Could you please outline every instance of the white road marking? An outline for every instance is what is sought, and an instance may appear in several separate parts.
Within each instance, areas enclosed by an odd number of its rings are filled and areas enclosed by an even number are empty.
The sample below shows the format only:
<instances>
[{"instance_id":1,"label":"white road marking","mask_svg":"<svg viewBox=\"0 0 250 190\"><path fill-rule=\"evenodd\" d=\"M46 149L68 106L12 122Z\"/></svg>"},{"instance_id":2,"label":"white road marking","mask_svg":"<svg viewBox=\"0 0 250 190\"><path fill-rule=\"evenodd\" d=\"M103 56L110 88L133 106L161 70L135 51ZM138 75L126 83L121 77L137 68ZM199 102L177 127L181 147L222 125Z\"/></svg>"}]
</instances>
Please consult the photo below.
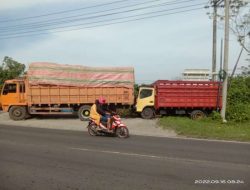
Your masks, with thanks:
<instances>
[{"instance_id":1,"label":"white road marking","mask_svg":"<svg viewBox=\"0 0 250 190\"><path fill-rule=\"evenodd\" d=\"M156 158L161 159L164 157L159 156L149 155L141 154L133 153L119 152L115 151L101 150L94 149L78 148L70 148L72 149L85 151L92 152L103 153L116 154L120 155L135 156L143 157Z\"/></svg>"},{"instance_id":2,"label":"white road marking","mask_svg":"<svg viewBox=\"0 0 250 190\"><path fill-rule=\"evenodd\" d=\"M231 166L231 167L235 167L240 168L245 170L249 170L250 166L249 164L234 163L219 161L202 160L186 158L171 157L165 156L161 156L144 154L132 153L126 152L122 152L109 150L91 149L87 148L67 147L59 147L62 148L68 148L74 150L90 152L99 153L113 154L121 156L140 157L144 158L157 159L164 160L173 161L178 163L183 162L195 164L200 163L198 164L203 164L210 165L208 166L219 168L217 167L227 168ZM12 142L14 141L5 140L1 140L0 138L0 144L6 144L16 146L16 145L23 146L34 146L43 148L47 148L50 146L46 145L36 145L28 143Z\"/></svg>"},{"instance_id":3,"label":"white road marking","mask_svg":"<svg viewBox=\"0 0 250 190\"><path fill-rule=\"evenodd\" d=\"M218 161L200 160L196 159L180 158L174 157L160 156L143 154L131 153L127 152L123 152L104 150L93 149L83 148L79 148L71 147L70 149L83 151L90 152L101 153L112 154L128 156L142 157L147 158L151 158L164 160L168 160L178 162L183 162L196 163L200 163L207 164L211 165L215 167L223 167L234 166L244 168L242 169L250 168L250 165L246 164L234 163L224 162Z\"/></svg>"},{"instance_id":4,"label":"white road marking","mask_svg":"<svg viewBox=\"0 0 250 190\"><path fill-rule=\"evenodd\" d=\"M243 144L250 144L250 142L238 141L231 140L215 139L205 139L201 138L189 137L177 136L175 137L166 137L164 138L176 139L191 140L197 141L212 142L227 143Z\"/></svg>"}]
</instances>

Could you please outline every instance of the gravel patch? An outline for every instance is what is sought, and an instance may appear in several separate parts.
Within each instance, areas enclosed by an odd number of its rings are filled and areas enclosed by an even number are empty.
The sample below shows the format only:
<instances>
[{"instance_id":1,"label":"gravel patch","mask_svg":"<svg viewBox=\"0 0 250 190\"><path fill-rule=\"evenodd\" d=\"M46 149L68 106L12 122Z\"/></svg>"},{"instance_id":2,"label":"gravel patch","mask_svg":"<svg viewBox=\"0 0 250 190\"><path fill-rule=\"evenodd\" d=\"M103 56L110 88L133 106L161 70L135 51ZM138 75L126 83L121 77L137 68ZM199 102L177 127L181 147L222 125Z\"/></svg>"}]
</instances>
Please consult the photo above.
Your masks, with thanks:
<instances>
[{"instance_id":1,"label":"gravel patch","mask_svg":"<svg viewBox=\"0 0 250 190\"><path fill-rule=\"evenodd\" d=\"M36 116L26 120L16 121L11 120L9 117L8 113L3 113L5 112L0 111L0 124L8 125L12 125L26 127L46 128L53 129L69 130L82 131L87 131L86 125L87 126L88 125L88 121L80 121L77 117L73 116ZM140 118L123 118L122 121L125 125L126 124L129 129L131 135L155 136L160 137L175 137L176 135L175 131L170 130L166 130L161 128L157 125L158 119L149 120L145 120Z\"/></svg>"}]
</instances>

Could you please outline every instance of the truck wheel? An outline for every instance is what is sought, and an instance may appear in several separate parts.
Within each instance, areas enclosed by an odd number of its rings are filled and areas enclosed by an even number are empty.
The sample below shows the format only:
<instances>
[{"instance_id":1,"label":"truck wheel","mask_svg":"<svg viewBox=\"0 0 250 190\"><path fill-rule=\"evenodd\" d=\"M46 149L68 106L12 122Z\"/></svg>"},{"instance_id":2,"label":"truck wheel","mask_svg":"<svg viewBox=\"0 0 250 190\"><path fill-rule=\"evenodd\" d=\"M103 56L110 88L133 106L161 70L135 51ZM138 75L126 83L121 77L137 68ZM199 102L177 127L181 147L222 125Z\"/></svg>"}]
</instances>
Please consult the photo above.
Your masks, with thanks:
<instances>
[{"instance_id":1,"label":"truck wheel","mask_svg":"<svg viewBox=\"0 0 250 190\"><path fill-rule=\"evenodd\" d=\"M202 119L206 117L206 113L203 111L199 110L195 110L191 112L191 119L196 120Z\"/></svg>"},{"instance_id":2,"label":"truck wheel","mask_svg":"<svg viewBox=\"0 0 250 190\"><path fill-rule=\"evenodd\" d=\"M144 119L152 119L154 116L154 110L151 108L144 108L141 114L141 117Z\"/></svg>"},{"instance_id":3,"label":"truck wheel","mask_svg":"<svg viewBox=\"0 0 250 190\"><path fill-rule=\"evenodd\" d=\"M11 119L16 120L21 120L26 119L27 113L27 111L25 107L17 106L12 106L9 111L9 115Z\"/></svg>"},{"instance_id":4,"label":"truck wheel","mask_svg":"<svg viewBox=\"0 0 250 190\"><path fill-rule=\"evenodd\" d=\"M78 111L78 115L80 119L80 120L84 121L88 120L90 113L91 106L87 105L84 105L80 107Z\"/></svg>"}]
</instances>

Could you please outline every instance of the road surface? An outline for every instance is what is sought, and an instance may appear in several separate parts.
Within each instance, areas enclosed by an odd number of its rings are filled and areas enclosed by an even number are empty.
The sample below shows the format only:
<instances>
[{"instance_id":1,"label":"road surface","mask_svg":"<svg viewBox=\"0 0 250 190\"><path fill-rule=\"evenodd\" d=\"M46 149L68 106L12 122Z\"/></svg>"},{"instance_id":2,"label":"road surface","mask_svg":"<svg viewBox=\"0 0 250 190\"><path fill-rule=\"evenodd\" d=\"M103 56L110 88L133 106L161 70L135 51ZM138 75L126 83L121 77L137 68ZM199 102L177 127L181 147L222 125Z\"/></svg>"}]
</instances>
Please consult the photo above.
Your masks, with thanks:
<instances>
[{"instance_id":1,"label":"road surface","mask_svg":"<svg viewBox=\"0 0 250 190\"><path fill-rule=\"evenodd\" d=\"M53 129L57 129L79 131L87 131L86 126L88 125L88 121L81 121L77 116L71 115L39 115L25 120L15 121L10 119L9 114L9 113L0 111L0 125L16 125L25 127L46 128ZM162 127L159 127L158 123L158 119L147 120L140 118L122 118L122 122L127 126L130 128L130 134L137 135L149 136L166 137L176 137L177 135L173 130L169 129L162 129Z\"/></svg>"},{"instance_id":2,"label":"road surface","mask_svg":"<svg viewBox=\"0 0 250 190\"><path fill-rule=\"evenodd\" d=\"M69 190L77 190L102 189L117 190L124 189L128 190L167 189L185 190L206 189L216 189L220 190L227 189L250 189L250 143L244 143L222 142L184 139L137 136L132 136L127 139L120 139L112 137L91 137L86 132L78 131L69 131L50 129L46 129L0 125L0 190Z\"/></svg>"}]
</instances>

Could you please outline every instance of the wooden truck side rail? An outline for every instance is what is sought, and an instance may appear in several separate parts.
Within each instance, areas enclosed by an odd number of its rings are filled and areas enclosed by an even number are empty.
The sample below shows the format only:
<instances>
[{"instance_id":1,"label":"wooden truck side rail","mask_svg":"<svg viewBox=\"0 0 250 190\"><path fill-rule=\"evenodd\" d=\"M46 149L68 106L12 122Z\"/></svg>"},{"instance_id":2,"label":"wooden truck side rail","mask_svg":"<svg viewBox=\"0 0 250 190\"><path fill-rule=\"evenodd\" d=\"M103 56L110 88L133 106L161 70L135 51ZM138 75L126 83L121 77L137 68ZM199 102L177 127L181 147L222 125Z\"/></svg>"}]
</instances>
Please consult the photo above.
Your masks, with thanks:
<instances>
[{"instance_id":1,"label":"wooden truck side rail","mask_svg":"<svg viewBox=\"0 0 250 190\"><path fill-rule=\"evenodd\" d=\"M206 115L214 110L220 110L222 105L222 100L221 91L222 87L221 83L217 82L203 81L176 81L162 80L158 80L150 87L140 87L139 96L137 100L136 108L143 118L150 119L157 115L190 114L193 119L205 117Z\"/></svg>"},{"instance_id":2,"label":"wooden truck side rail","mask_svg":"<svg viewBox=\"0 0 250 190\"><path fill-rule=\"evenodd\" d=\"M155 85L156 93L156 103L155 105L157 109L163 107L178 108L182 107L183 108L205 108L216 109L218 105L221 108L221 95L218 103L217 101L218 91L221 87L220 83L216 82L204 81L157 81Z\"/></svg>"},{"instance_id":3,"label":"wooden truck side rail","mask_svg":"<svg viewBox=\"0 0 250 190\"><path fill-rule=\"evenodd\" d=\"M90 110L90 106L101 96L105 97L108 105L112 104L118 106L129 106L133 105L134 101L133 93L133 89L122 87L72 87L60 86L40 85L35 86L30 86L27 99L28 99L29 111L32 114L70 114L77 111L80 119L84 120L88 118Z\"/></svg>"},{"instance_id":4,"label":"wooden truck side rail","mask_svg":"<svg viewBox=\"0 0 250 190\"><path fill-rule=\"evenodd\" d=\"M191 114L191 117L195 118L196 117L202 117L206 114L212 111L221 109L222 103L221 89L222 87L221 83L217 82L205 81L166 81L162 80L160 81L156 81L154 85L155 85L156 96L155 97L155 109L160 110L177 110L184 111Z\"/></svg>"},{"instance_id":5,"label":"wooden truck side rail","mask_svg":"<svg viewBox=\"0 0 250 190\"><path fill-rule=\"evenodd\" d=\"M59 104L57 105L65 104L67 105L74 104L78 105L83 104L93 104L100 96L104 96L106 99L108 104L113 103L113 104L132 105L134 101L133 94L133 89L130 89L122 87L70 87L58 86L40 85L35 86L30 86L29 91L27 95L28 105L39 105L48 104L46 105Z\"/></svg>"},{"instance_id":6,"label":"wooden truck side rail","mask_svg":"<svg viewBox=\"0 0 250 190\"><path fill-rule=\"evenodd\" d=\"M28 117L33 114L45 114L43 115L55 114L59 115L72 114L77 112L80 119L84 120L88 119L89 114L91 105L101 96L106 98L108 104L120 107L129 107L134 104L134 96L132 88L120 87L80 87L66 86L44 85L30 85L27 79L21 80L10 80L5 82L6 89L6 93L2 93L3 106L4 110L9 112L10 117L14 120L19 120L24 119ZM11 89L7 88L11 87Z\"/></svg>"}]
</instances>

